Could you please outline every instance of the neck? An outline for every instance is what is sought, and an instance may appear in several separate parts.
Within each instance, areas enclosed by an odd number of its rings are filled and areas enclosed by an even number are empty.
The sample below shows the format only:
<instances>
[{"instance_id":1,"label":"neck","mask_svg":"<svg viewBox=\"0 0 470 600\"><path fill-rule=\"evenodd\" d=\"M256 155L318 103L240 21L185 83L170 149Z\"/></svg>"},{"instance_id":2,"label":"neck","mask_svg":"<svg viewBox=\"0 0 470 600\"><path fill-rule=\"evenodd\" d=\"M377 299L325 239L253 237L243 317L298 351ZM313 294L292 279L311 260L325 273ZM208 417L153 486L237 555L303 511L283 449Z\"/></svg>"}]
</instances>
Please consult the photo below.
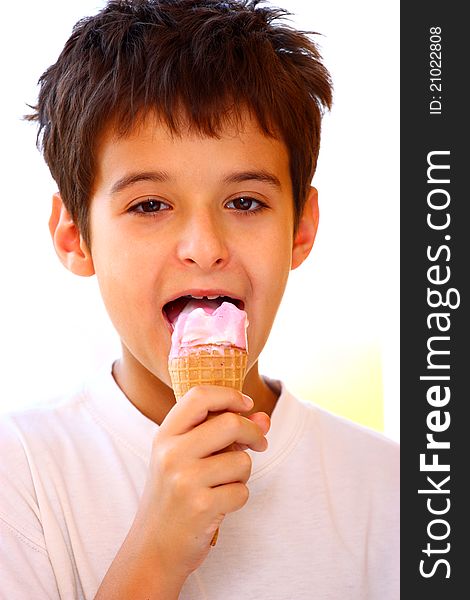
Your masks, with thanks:
<instances>
[{"instance_id":1,"label":"neck","mask_svg":"<svg viewBox=\"0 0 470 600\"><path fill-rule=\"evenodd\" d=\"M113 366L113 377L120 388L132 404L149 419L160 425L175 403L174 391L160 379L154 375L139 362L135 358L124 346L122 356ZM254 402L254 406L250 414L256 412L264 412L270 416L275 406L278 394L268 386L258 371L258 362L256 362L247 374L244 383L243 392L251 397Z\"/></svg>"}]
</instances>

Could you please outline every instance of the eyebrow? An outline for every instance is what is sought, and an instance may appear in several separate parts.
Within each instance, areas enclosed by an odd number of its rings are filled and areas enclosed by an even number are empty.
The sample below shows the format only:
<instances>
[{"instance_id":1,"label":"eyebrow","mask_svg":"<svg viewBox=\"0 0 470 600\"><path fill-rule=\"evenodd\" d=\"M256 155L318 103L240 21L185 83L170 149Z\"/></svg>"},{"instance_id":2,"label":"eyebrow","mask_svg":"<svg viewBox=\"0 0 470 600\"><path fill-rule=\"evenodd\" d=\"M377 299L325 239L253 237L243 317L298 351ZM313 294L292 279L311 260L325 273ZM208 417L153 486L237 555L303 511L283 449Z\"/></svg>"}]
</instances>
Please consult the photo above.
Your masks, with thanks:
<instances>
[{"instance_id":1,"label":"eyebrow","mask_svg":"<svg viewBox=\"0 0 470 600\"><path fill-rule=\"evenodd\" d=\"M167 182L170 178L169 174L164 171L144 171L129 174L121 178L114 183L111 189L111 194L115 194L136 183L146 181L157 183ZM278 189L282 188L280 180L276 175L264 170L257 170L255 171L246 171L236 172L226 176L222 181L226 184L242 183L248 181L257 181L268 184Z\"/></svg>"},{"instance_id":2,"label":"eyebrow","mask_svg":"<svg viewBox=\"0 0 470 600\"><path fill-rule=\"evenodd\" d=\"M258 170L254 171L248 171L238 172L231 174L224 178L223 182L227 184L234 183L242 183L246 181L257 181L269 184L279 189L282 187L279 178L275 175L267 171L263 170Z\"/></svg>"},{"instance_id":3,"label":"eyebrow","mask_svg":"<svg viewBox=\"0 0 470 600\"><path fill-rule=\"evenodd\" d=\"M132 173L121 178L112 185L111 192L113 194L115 194L130 186L134 184L142 181L159 182L164 182L169 180L169 175L164 171L146 171L140 172Z\"/></svg>"}]
</instances>

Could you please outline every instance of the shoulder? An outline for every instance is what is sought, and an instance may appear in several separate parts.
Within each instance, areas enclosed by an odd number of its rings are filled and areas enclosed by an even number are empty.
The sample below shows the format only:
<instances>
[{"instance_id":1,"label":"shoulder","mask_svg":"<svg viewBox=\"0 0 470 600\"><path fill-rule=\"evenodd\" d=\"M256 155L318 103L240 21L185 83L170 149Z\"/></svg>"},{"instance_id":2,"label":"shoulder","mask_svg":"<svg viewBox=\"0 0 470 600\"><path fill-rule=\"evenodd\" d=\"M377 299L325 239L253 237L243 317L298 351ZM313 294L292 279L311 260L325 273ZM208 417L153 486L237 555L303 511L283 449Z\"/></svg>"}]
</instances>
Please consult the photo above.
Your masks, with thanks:
<instances>
[{"instance_id":1,"label":"shoulder","mask_svg":"<svg viewBox=\"0 0 470 600\"><path fill-rule=\"evenodd\" d=\"M28 408L21 411L14 412L4 415L0 418L0 450L10 457L19 453L28 454L27 449L36 440L46 440L50 441L63 435L68 423L78 422L78 416L82 413L87 397L85 390L81 389L64 395L58 398Z\"/></svg>"},{"instance_id":2,"label":"shoulder","mask_svg":"<svg viewBox=\"0 0 470 600\"><path fill-rule=\"evenodd\" d=\"M291 395L292 401L300 405L309 427L313 428L324 444L331 446L331 450L341 451L350 450L354 456L367 454L370 460L374 457L369 454L373 450L378 453L380 460L384 459L397 460L399 455L399 444L381 433L351 420L328 411L313 402L296 398Z\"/></svg>"},{"instance_id":3,"label":"shoulder","mask_svg":"<svg viewBox=\"0 0 470 600\"><path fill-rule=\"evenodd\" d=\"M81 386L74 390L50 401L41 403L19 411L9 413L0 417L0 453L2 457L0 468L0 478L2 485L13 493L13 489L25 496L35 487L45 474L53 470L54 465L64 465L77 439L85 440L89 443L93 428L88 425L94 420L87 407L89 400L86 386Z\"/></svg>"},{"instance_id":4,"label":"shoulder","mask_svg":"<svg viewBox=\"0 0 470 600\"><path fill-rule=\"evenodd\" d=\"M13 473L17 482L21 474L32 470L32 466L36 463L46 449L50 450L57 440L66 435L67 423L73 423L81 409L85 395L81 392L75 392L57 399L19 411L6 414L0 417L0 453L2 457L0 468L0 476L4 479L7 473Z\"/></svg>"},{"instance_id":5,"label":"shoulder","mask_svg":"<svg viewBox=\"0 0 470 600\"><path fill-rule=\"evenodd\" d=\"M303 412L305 425L303 434L304 454L310 453L312 463L316 463L316 472L323 482L324 489L334 507L337 521L343 523L343 530L351 530L350 516L354 514L355 530L363 531L377 555L391 560L398 553L400 502L400 461L399 444L382 434L344 418L333 414L314 404L293 398L293 402L298 402Z\"/></svg>"},{"instance_id":6,"label":"shoulder","mask_svg":"<svg viewBox=\"0 0 470 600\"><path fill-rule=\"evenodd\" d=\"M98 368L83 380L54 398L34 404L27 408L20 411L11 412L0 417L0 444L6 445L6 449L11 449L20 446L27 447L40 441L51 448L54 443L66 442L72 438L80 439L91 436L94 427L98 422L101 424L101 412L106 413L113 406L113 401L117 393L117 386L113 385L112 371L108 364ZM107 400L103 410L98 414L95 408L103 403L103 399Z\"/></svg>"},{"instance_id":7,"label":"shoulder","mask_svg":"<svg viewBox=\"0 0 470 600\"><path fill-rule=\"evenodd\" d=\"M287 392L289 397L289 403L296 406L302 415L303 428L302 443L309 448L311 452L318 454L321 461L332 477L346 483L351 478L356 486L393 491L393 496L399 491L399 466L400 462L399 445L394 441L378 432L330 412L309 401L300 400Z\"/></svg>"}]
</instances>

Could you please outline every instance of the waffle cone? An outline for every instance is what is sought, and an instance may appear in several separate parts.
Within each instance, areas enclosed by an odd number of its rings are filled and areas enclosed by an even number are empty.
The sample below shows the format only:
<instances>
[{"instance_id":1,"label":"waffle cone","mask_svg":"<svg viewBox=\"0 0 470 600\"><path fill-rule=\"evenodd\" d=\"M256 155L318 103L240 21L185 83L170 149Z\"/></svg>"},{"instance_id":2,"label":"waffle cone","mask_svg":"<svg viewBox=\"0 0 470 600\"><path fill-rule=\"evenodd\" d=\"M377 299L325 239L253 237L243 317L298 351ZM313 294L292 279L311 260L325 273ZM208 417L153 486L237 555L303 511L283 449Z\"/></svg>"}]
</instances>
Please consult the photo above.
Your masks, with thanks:
<instances>
[{"instance_id":1,"label":"waffle cone","mask_svg":"<svg viewBox=\"0 0 470 600\"><path fill-rule=\"evenodd\" d=\"M231 346L227 347L214 345L210 346L196 346L187 350L184 354L169 359L169 371L175 396L177 400L196 385L217 385L234 388L241 391L246 371L247 361L247 351Z\"/></svg>"}]
</instances>

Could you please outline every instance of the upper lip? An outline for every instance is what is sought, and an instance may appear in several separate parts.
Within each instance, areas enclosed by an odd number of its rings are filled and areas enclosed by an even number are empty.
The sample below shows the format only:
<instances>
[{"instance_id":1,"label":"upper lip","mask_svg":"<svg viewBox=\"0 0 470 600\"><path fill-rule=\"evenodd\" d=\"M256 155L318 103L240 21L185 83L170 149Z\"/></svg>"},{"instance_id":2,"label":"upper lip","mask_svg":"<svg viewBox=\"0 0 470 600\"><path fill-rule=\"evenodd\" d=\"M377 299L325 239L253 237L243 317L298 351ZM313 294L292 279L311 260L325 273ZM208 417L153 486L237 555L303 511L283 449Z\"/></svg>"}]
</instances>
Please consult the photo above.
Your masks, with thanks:
<instances>
[{"instance_id":1,"label":"upper lip","mask_svg":"<svg viewBox=\"0 0 470 600\"><path fill-rule=\"evenodd\" d=\"M177 293L166 299L162 306L162 310L165 306L165 305L181 297L188 296L226 296L231 298L243 304L244 306L244 299L239 295L235 294L231 291L226 289L216 288L218 289L205 289L200 288L196 289L183 290Z\"/></svg>"}]
</instances>

